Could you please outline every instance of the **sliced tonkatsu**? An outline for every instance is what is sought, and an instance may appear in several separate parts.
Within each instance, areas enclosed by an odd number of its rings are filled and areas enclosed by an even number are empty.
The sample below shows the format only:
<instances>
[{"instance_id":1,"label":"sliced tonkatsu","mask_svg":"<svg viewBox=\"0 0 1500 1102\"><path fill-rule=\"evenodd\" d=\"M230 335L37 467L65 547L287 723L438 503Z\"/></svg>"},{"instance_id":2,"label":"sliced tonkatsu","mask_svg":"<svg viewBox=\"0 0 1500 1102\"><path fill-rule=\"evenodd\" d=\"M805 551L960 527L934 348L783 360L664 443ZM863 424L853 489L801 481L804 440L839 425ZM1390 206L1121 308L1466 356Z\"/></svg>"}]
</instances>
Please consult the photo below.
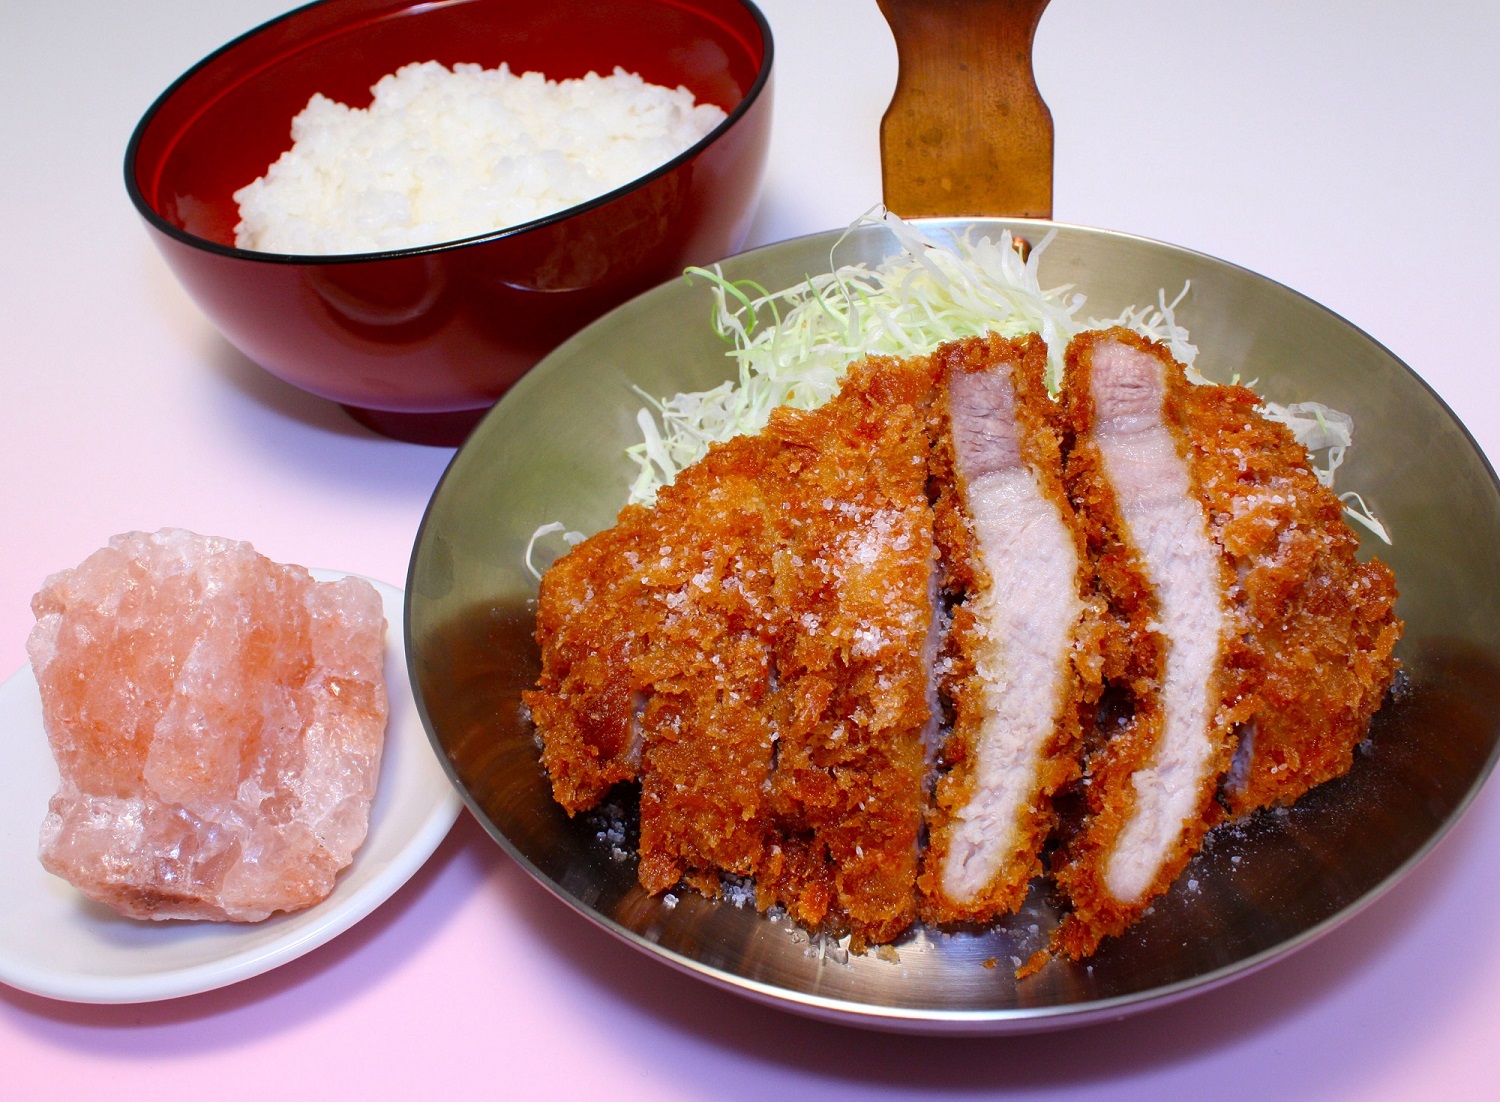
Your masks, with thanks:
<instances>
[{"instance_id":1,"label":"sliced tonkatsu","mask_svg":"<svg viewBox=\"0 0 1500 1102\"><path fill-rule=\"evenodd\" d=\"M935 556L927 481L927 419L933 392L932 362L922 358L908 361L872 360L855 366L839 395L815 412L779 410L764 435L777 448L776 489L781 518L766 555L775 608L775 767L767 790L779 848L766 859L758 883L763 904L776 899L807 925L852 932L854 945L892 940L915 918L915 885L925 795L926 737L933 714L929 697Z\"/></svg>"},{"instance_id":2,"label":"sliced tonkatsu","mask_svg":"<svg viewBox=\"0 0 1500 1102\"><path fill-rule=\"evenodd\" d=\"M651 891L665 890L686 876L712 889L719 869L749 876L766 853L769 831L764 792L774 752L770 692L773 599L763 549L780 509L762 491L770 463L764 445L748 440L708 457L680 487L664 491L655 509L626 507L615 526L582 543L545 574L539 596L537 629L545 665L537 688L524 696L542 740L543 758L557 801L572 814L596 805L618 781L641 781L641 880Z\"/></svg>"},{"instance_id":3,"label":"sliced tonkatsu","mask_svg":"<svg viewBox=\"0 0 1500 1102\"><path fill-rule=\"evenodd\" d=\"M1190 429L1183 416L1182 396L1192 385L1164 348L1122 328L1081 334L1069 346L1064 389L1073 439L1066 470L1071 493L1087 523L1090 550L1102 588L1128 643L1123 669L1107 671L1130 695L1130 708L1118 729L1088 763L1087 814L1053 871L1075 908L1055 937L1054 946L1072 957L1090 954L1103 936L1119 933L1174 881L1221 814L1216 791L1235 749L1237 682L1230 665L1235 639L1230 590L1235 580L1211 536L1208 517L1197 493Z\"/></svg>"},{"instance_id":4,"label":"sliced tonkatsu","mask_svg":"<svg viewBox=\"0 0 1500 1102\"><path fill-rule=\"evenodd\" d=\"M1357 561L1358 539L1344 521L1338 497L1320 482L1290 431L1259 413L1260 397L1244 386L1193 385L1165 348L1123 329L1081 334L1070 345L1065 392L1074 436L1067 464L1069 486L1089 524L1090 549L1100 584L1128 644L1105 670L1128 700L1107 740L1087 761L1086 812L1055 863L1054 876L1075 909L1055 936L1053 948L1075 957L1090 954L1102 937L1119 932L1176 878L1216 822L1296 799L1311 787L1347 772L1395 673L1393 648L1401 633L1393 574L1383 563Z\"/></svg>"},{"instance_id":5,"label":"sliced tonkatsu","mask_svg":"<svg viewBox=\"0 0 1500 1102\"><path fill-rule=\"evenodd\" d=\"M1290 804L1310 788L1346 773L1396 673L1393 649L1404 627L1395 613L1396 590L1393 572L1380 560L1358 561L1359 538L1345 521L1339 497L1321 483L1290 430L1258 413L1259 396L1244 387L1194 386L1181 392L1182 417L1190 432L1197 490L1207 512L1211 534L1236 580L1232 592L1239 646L1236 660L1245 716L1235 757L1220 794L1230 816L1240 817L1263 807Z\"/></svg>"},{"instance_id":6,"label":"sliced tonkatsu","mask_svg":"<svg viewBox=\"0 0 1500 1102\"><path fill-rule=\"evenodd\" d=\"M1041 867L1041 850L1054 825L1053 795L1077 774L1083 719L1090 720L1099 689L1098 647L1087 612L1093 582L1081 532L1063 487L1055 404L1045 391L1046 347L1038 336L1016 341L993 337L945 345L937 356L942 372L935 419L933 459L938 542L945 564L946 588L954 601L943 690L951 703L952 725L943 753L944 770L936 789L922 879L924 917L937 922L984 922L1016 910Z\"/></svg>"}]
</instances>

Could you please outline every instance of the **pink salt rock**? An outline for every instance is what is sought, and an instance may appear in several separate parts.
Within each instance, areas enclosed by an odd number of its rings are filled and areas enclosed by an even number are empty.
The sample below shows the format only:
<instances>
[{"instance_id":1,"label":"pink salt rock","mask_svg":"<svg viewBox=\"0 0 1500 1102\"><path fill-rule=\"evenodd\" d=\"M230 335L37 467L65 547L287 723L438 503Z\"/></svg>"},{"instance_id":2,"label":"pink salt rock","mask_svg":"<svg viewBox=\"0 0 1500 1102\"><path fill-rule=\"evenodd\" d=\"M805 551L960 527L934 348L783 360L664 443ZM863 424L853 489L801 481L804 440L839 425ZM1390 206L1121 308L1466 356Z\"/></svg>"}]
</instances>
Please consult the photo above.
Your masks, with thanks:
<instances>
[{"instance_id":1,"label":"pink salt rock","mask_svg":"<svg viewBox=\"0 0 1500 1102\"><path fill-rule=\"evenodd\" d=\"M323 900L366 836L388 718L383 666L385 622L380 594L361 578L319 583L304 568L277 564L240 542L166 529L118 536L76 568L49 577L31 603L37 619L27 649L42 695L46 730L62 779L42 828L41 861L89 897L133 918L256 921Z\"/></svg>"}]
</instances>

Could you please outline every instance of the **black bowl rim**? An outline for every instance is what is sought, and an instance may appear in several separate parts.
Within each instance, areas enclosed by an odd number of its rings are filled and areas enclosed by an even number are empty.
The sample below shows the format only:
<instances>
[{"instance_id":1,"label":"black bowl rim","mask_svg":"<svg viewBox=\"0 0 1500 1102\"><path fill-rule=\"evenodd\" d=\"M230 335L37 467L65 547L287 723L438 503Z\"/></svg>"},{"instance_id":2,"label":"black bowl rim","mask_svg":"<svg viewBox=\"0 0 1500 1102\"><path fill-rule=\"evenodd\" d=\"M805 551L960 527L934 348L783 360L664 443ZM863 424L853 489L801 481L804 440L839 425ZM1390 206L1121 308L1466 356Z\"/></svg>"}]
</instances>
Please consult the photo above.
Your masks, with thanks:
<instances>
[{"instance_id":1,"label":"black bowl rim","mask_svg":"<svg viewBox=\"0 0 1500 1102\"><path fill-rule=\"evenodd\" d=\"M275 26L315 8L338 4L342 0L315 0L262 23L224 44L188 69L152 102L134 129L126 149L123 167L126 190L139 215L153 228L168 237L202 251L224 257L264 263L301 266L377 262L443 253L520 235L552 226L579 214L605 206L692 161L736 125L752 107L770 82L775 48L770 25L753 0L734 0L752 17L761 33L764 49L757 77L740 101L719 125L683 152L644 175L595 198L544 217L475 236L406 248L363 253L295 254L258 251L219 244L189 232L163 218L146 199L136 181L136 162L144 134L162 108L189 80L233 50ZM409 6L422 6L415 0Z\"/></svg>"}]
</instances>

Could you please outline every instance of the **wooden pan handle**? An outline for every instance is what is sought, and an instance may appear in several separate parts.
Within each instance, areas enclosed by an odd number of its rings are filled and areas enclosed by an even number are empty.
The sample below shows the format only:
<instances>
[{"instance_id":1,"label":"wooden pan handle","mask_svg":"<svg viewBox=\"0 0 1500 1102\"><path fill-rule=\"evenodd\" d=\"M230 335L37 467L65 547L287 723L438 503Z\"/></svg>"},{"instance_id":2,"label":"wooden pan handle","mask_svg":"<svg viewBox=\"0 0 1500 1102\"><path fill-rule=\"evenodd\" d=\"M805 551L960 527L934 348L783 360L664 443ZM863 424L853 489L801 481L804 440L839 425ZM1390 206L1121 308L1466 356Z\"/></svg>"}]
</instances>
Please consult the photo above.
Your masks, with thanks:
<instances>
[{"instance_id":1,"label":"wooden pan handle","mask_svg":"<svg viewBox=\"0 0 1500 1102\"><path fill-rule=\"evenodd\" d=\"M900 216L1006 216L1051 218L1052 209L1053 129L1051 115L1036 87L1031 63L1034 33L1048 0L877 0L897 40L899 67L898 86L881 125L883 190L885 206Z\"/></svg>"}]
</instances>

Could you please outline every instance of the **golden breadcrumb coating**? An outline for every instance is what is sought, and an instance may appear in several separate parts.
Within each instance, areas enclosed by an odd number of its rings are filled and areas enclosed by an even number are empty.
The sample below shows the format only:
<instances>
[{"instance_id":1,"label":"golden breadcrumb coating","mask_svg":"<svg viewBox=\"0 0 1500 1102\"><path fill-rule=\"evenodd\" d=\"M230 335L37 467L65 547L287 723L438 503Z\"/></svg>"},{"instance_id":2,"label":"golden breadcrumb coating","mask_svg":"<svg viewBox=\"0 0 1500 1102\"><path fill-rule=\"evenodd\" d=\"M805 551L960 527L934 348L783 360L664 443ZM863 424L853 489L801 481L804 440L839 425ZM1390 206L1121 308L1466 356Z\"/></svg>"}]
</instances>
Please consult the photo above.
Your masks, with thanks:
<instances>
[{"instance_id":1,"label":"golden breadcrumb coating","mask_svg":"<svg viewBox=\"0 0 1500 1102\"><path fill-rule=\"evenodd\" d=\"M641 784L640 882L650 891L663 891L683 879L712 892L720 871L755 877L760 905L782 904L804 925L852 932L857 942L889 941L915 917L915 874L922 816L929 673L923 650L931 625L932 519L926 495L926 421L933 380L930 360L871 360L853 367L839 397L814 412L778 409L764 432L720 445L660 492L656 506L625 508L616 526L585 541L547 571L539 598L538 632L544 669L538 687L527 695L557 800L572 813L595 804L613 783L638 776Z\"/></svg>"},{"instance_id":2,"label":"golden breadcrumb coating","mask_svg":"<svg viewBox=\"0 0 1500 1102\"><path fill-rule=\"evenodd\" d=\"M543 669L538 688L523 695L543 740L543 758L557 799L571 814L593 806L619 781L641 779L641 881L652 892L672 887L686 873L720 869L750 875L764 854L768 828L763 805L772 752L770 708L770 577L760 562L775 505L760 492L767 461L761 448L743 446L715 450L680 488L665 489L655 509L628 506L615 526L583 542L544 575L538 602L538 639L542 643Z\"/></svg>"},{"instance_id":3,"label":"golden breadcrumb coating","mask_svg":"<svg viewBox=\"0 0 1500 1102\"><path fill-rule=\"evenodd\" d=\"M1259 397L1243 386L1191 386L1181 397L1182 416L1188 429L1196 488L1208 515L1211 531L1237 581L1231 589L1240 637L1233 661L1245 701L1243 742L1221 796L1230 814L1237 817L1266 806L1291 803L1310 788L1346 773L1397 670L1392 651L1404 627L1395 614L1396 580L1384 562L1357 560L1358 537L1345 521L1338 497L1318 480L1289 429L1258 414Z\"/></svg>"}]
</instances>

